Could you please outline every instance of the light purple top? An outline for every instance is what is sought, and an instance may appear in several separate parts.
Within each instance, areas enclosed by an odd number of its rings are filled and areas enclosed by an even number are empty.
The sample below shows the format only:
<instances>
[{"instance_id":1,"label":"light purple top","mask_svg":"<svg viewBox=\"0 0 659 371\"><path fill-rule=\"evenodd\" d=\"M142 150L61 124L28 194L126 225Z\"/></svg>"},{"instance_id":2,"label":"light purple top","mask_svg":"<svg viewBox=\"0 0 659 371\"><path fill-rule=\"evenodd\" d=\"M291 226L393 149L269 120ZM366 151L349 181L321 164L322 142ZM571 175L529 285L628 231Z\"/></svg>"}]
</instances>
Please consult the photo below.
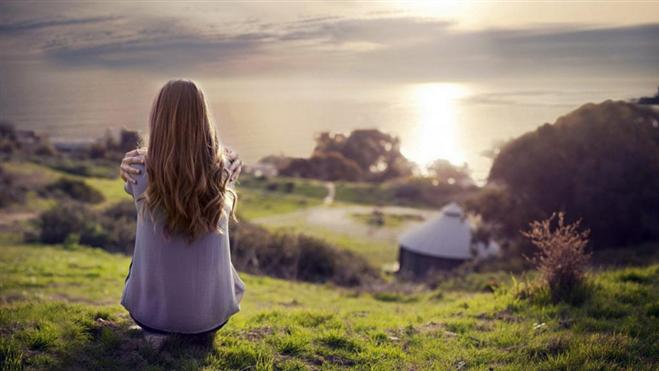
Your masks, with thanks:
<instances>
[{"instance_id":1,"label":"light purple top","mask_svg":"<svg viewBox=\"0 0 659 371\"><path fill-rule=\"evenodd\" d=\"M223 233L215 232L202 235L189 244L181 235L166 238L163 232L163 223L157 218L154 224L148 213L143 212L144 200L139 200L139 196L145 191L148 179L144 166L139 165L141 172L136 178L137 184L126 183L125 189L134 199L138 211L136 237L132 263L122 296L121 303L138 322L158 330L179 333L198 333L210 330L224 323L240 309L239 303L243 295L245 286L231 263L228 230L228 222L226 217L222 217L219 224Z\"/></svg>"}]
</instances>

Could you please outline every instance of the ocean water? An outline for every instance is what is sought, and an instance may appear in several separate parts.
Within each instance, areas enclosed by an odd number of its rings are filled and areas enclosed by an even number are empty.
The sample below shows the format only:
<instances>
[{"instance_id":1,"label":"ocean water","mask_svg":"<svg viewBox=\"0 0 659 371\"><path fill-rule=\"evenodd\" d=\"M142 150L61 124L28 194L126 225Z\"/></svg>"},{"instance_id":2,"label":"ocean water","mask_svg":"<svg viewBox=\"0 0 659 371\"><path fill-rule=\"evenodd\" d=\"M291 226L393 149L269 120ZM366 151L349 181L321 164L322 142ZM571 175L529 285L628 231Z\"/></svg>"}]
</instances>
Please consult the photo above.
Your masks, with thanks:
<instances>
[{"instance_id":1,"label":"ocean water","mask_svg":"<svg viewBox=\"0 0 659 371\"><path fill-rule=\"evenodd\" d=\"M475 180L482 183L489 172L492 150L502 143L548 122L588 102L600 102L607 99L625 99L654 94L657 81L591 81L587 83L569 83L533 81L519 82L467 82L373 83L353 81L273 80L215 80L211 78L196 78L203 88L223 142L237 150L248 164L270 154L308 156L312 150L314 136L323 131L344 132L359 128L376 128L400 136L403 153L422 166L436 158L445 158L456 164L467 163ZM53 140L73 140L95 138L124 127L146 132L148 115L152 100L165 79L148 75L121 73L110 71L75 71L53 74L45 71L20 69L20 73L4 70L0 76L0 119L12 121L18 128L31 129L47 134Z\"/></svg>"}]
</instances>

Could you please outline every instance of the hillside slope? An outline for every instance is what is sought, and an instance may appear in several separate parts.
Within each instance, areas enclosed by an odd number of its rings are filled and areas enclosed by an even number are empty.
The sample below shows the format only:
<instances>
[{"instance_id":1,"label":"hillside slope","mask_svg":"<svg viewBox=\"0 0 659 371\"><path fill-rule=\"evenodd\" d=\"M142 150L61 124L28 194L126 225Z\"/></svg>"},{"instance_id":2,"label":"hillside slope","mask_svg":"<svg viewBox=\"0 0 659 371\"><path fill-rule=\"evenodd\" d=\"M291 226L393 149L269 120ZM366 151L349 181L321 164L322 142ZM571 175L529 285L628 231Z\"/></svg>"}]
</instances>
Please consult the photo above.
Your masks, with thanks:
<instances>
[{"instance_id":1,"label":"hillside slope","mask_svg":"<svg viewBox=\"0 0 659 371\"><path fill-rule=\"evenodd\" d=\"M0 363L3 369L199 369L334 369L348 367L383 370L402 369L524 369L530 366L539 369L656 369L659 352L659 265L603 272L593 276L594 294L580 308L517 299L514 287L506 284L492 292L476 292L441 289L404 294L396 293L377 294L243 275L247 288L241 311L211 342L172 337L158 353L146 344L118 303L130 258L84 247L25 245L5 239L0 245Z\"/></svg>"}]
</instances>

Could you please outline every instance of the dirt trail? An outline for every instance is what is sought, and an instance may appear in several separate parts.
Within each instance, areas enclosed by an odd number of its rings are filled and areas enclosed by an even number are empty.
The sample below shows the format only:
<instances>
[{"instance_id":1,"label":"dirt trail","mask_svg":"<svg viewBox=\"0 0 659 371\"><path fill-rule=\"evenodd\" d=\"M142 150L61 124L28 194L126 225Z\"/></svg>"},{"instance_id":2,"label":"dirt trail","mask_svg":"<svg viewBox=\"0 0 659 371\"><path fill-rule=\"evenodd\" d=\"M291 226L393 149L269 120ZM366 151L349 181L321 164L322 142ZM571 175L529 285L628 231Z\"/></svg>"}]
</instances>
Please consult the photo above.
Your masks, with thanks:
<instances>
[{"instance_id":1,"label":"dirt trail","mask_svg":"<svg viewBox=\"0 0 659 371\"><path fill-rule=\"evenodd\" d=\"M352 214L369 214L376 209L386 214L409 214L418 215L426 219L434 215L436 211L404 207L392 206L380 207L360 205L339 205L335 204L329 205L325 204L319 206L284 214L269 216L255 219L254 223L276 227L296 227L305 226L327 230L332 233L349 235L361 238L374 239L380 241L392 242L397 240L401 233L419 222L407 222L395 227L377 227L356 220Z\"/></svg>"},{"instance_id":2,"label":"dirt trail","mask_svg":"<svg viewBox=\"0 0 659 371\"><path fill-rule=\"evenodd\" d=\"M14 231L19 223L36 217L37 213L33 211L20 211L12 212L2 211L0 214L0 231L3 232L10 231Z\"/></svg>"}]
</instances>

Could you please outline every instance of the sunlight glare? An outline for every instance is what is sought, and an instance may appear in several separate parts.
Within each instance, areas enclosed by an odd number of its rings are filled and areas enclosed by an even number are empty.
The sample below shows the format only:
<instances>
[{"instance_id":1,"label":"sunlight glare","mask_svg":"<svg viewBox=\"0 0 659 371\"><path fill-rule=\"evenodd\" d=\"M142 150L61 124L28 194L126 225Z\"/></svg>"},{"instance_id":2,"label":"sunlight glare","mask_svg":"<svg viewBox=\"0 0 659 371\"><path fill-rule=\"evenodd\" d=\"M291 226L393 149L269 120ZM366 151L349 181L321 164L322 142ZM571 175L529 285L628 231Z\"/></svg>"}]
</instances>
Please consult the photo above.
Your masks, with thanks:
<instances>
[{"instance_id":1,"label":"sunlight glare","mask_svg":"<svg viewBox=\"0 0 659 371\"><path fill-rule=\"evenodd\" d=\"M424 168L438 158L445 159L455 165L462 165L465 160L460 144L459 133L459 124L457 120L457 107L459 99L466 95L466 90L461 84L445 83L414 84L407 94L416 113L411 135L411 141L403 151L404 155Z\"/></svg>"}]
</instances>

